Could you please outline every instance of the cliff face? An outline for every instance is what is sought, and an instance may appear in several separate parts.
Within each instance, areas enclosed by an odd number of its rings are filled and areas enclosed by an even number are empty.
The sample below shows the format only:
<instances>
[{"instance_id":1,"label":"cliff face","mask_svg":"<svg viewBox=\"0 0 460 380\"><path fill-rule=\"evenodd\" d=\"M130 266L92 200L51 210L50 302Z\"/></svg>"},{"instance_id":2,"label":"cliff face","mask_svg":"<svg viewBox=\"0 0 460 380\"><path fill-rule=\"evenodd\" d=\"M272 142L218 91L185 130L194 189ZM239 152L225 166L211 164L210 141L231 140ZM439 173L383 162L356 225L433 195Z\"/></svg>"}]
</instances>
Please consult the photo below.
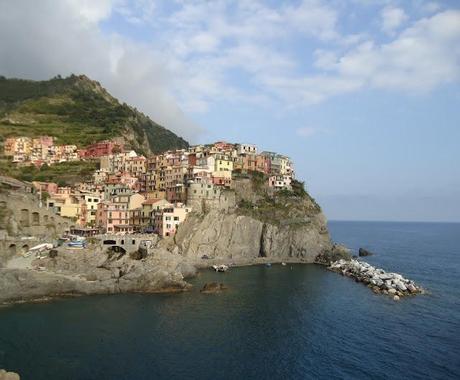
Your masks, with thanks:
<instances>
[{"instance_id":1,"label":"cliff face","mask_svg":"<svg viewBox=\"0 0 460 380\"><path fill-rule=\"evenodd\" d=\"M175 242L184 256L196 259L204 257L222 259L251 260L261 257L265 257L274 261L290 260L294 261L313 262L317 255L329 250L332 246L327 228L326 220L319 207L307 193L298 194L291 192L273 193L267 188L251 179L240 179L234 181L235 200L233 206L225 204L225 209L216 207L207 212L193 212L180 227L175 237Z\"/></svg>"},{"instance_id":2,"label":"cliff face","mask_svg":"<svg viewBox=\"0 0 460 380\"><path fill-rule=\"evenodd\" d=\"M217 211L211 211L205 215L195 214L190 216L186 222L180 227L175 240L182 254L187 257L198 259L205 255L210 258L233 259L243 259L250 260L261 257L265 257L275 261L292 260L308 262L313 262L316 256L331 247L329 235L326 229L325 217L320 213L302 225L287 225L283 226L271 224L249 216L239 215L235 212L229 213L224 213Z\"/></svg>"}]
</instances>

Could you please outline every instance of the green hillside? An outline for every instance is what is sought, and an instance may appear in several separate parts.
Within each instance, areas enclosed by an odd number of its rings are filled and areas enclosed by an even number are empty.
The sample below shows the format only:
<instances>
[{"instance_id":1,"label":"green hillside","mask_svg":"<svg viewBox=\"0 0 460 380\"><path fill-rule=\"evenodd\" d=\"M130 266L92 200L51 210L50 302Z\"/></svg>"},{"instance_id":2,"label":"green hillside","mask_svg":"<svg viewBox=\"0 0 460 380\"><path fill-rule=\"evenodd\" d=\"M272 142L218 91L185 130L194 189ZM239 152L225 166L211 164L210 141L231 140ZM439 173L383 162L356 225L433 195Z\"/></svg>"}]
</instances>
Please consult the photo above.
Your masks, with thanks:
<instances>
[{"instance_id":1,"label":"green hillside","mask_svg":"<svg viewBox=\"0 0 460 380\"><path fill-rule=\"evenodd\" d=\"M162 152L169 149L182 148L189 146L187 142L170 131L154 122L146 116L125 104L121 104L114 98L97 82L91 80L85 76L78 76L72 75L66 78L57 77L46 81L36 81L0 78L0 146L6 137L15 136L28 136L33 137L43 135L55 136L58 144L75 144L79 147L83 147L94 142L106 139L121 138L124 142L126 147L134 149L143 154Z\"/></svg>"}]
</instances>

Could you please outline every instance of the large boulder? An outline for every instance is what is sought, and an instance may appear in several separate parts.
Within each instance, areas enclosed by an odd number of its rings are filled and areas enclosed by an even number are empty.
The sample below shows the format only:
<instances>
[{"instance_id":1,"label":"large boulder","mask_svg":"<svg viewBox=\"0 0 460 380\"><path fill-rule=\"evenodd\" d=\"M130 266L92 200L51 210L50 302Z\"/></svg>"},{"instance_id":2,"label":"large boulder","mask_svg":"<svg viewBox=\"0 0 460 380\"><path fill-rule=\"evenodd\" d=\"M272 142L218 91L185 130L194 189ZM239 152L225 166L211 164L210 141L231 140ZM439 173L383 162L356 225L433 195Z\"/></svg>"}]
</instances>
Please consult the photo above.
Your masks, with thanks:
<instances>
[{"instance_id":1,"label":"large boulder","mask_svg":"<svg viewBox=\"0 0 460 380\"><path fill-rule=\"evenodd\" d=\"M334 243L331 248L322 252L316 257L315 262L319 264L330 265L330 264L340 260L351 261L351 250L345 246L341 244Z\"/></svg>"},{"instance_id":2,"label":"large boulder","mask_svg":"<svg viewBox=\"0 0 460 380\"><path fill-rule=\"evenodd\" d=\"M360 257L370 256L374 254L368 250L367 250L363 248L359 248L359 249L358 253Z\"/></svg>"},{"instance_id":3,"label":"large boulder","mask_svg":"<svg viewBox=\"0 0 460 380\"><path fill-rule=\"evenodd\" d=\"M7 370L0 369L0 380L20 380L20 376L16 373L12 372L5 371Z\"/></svg>"}]
</instances>

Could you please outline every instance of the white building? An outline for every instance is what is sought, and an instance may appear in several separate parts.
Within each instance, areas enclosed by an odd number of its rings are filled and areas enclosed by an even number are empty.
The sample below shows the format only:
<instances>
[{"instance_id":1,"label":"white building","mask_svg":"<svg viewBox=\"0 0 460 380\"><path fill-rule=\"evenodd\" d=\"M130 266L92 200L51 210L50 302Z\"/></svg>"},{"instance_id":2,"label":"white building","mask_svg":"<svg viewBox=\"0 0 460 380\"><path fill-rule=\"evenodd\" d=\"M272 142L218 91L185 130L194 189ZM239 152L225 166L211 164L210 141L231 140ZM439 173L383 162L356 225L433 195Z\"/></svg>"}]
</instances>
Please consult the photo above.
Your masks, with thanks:
<instances>
[{"instance_id":1,"label":"white building","mask_svg":"<svg viewBox=\"0 0 460 380\"><path fill-rule=\"evenodd\" d=\"M269 177L268 182L269 187L275 188L277 190L290 190L292 189L291 182L292 181L290 176L288 175L274 175Z\"/></svg>"},{"instance_id":2,"label":"white building","mask_svg":"<svg viewBox=\"0 0 460 380\"><path fill-rule=\"evenodd\" d=\"M185 220L188 214L191 210L191 208L179 203L174 206L165 208L159 212L155 214L154 224L154 228L156 233L163 237L173 236L177 231L178 226Z\"/></svg>"},{"instance_id":3,"label":"white building","mask_svg":"<svg viewBox=\"0 0 460 380\"><path fill-rule=\"evenodd\" d=\"M257 146L253 144L237 144L237 151L238 155L251 154L257 154Z\"/></svg>"}]
</instances>

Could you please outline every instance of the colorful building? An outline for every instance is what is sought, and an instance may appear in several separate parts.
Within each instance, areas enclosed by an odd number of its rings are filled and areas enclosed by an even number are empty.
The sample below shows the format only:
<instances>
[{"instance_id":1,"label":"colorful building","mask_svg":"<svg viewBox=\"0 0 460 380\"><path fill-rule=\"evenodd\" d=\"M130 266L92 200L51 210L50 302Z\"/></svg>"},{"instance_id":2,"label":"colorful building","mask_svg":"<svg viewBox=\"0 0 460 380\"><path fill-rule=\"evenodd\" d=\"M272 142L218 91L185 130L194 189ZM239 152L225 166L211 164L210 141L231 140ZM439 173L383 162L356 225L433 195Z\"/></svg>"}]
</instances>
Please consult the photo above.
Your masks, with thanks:
<instances>
[{"instance_id":1,"label":"colorful building","mask_svg":"<svg viewBox=\"0 0 460 380\"><path fill-rule=\"evenodd\" d=\"M179 226L186 218L188 214L192 209L182 204L177 204L177 205L170 207L165 208L159 212L155 213L154 220L154 231L162 237L174 236Z\"/></svg>"}]
</instances>

